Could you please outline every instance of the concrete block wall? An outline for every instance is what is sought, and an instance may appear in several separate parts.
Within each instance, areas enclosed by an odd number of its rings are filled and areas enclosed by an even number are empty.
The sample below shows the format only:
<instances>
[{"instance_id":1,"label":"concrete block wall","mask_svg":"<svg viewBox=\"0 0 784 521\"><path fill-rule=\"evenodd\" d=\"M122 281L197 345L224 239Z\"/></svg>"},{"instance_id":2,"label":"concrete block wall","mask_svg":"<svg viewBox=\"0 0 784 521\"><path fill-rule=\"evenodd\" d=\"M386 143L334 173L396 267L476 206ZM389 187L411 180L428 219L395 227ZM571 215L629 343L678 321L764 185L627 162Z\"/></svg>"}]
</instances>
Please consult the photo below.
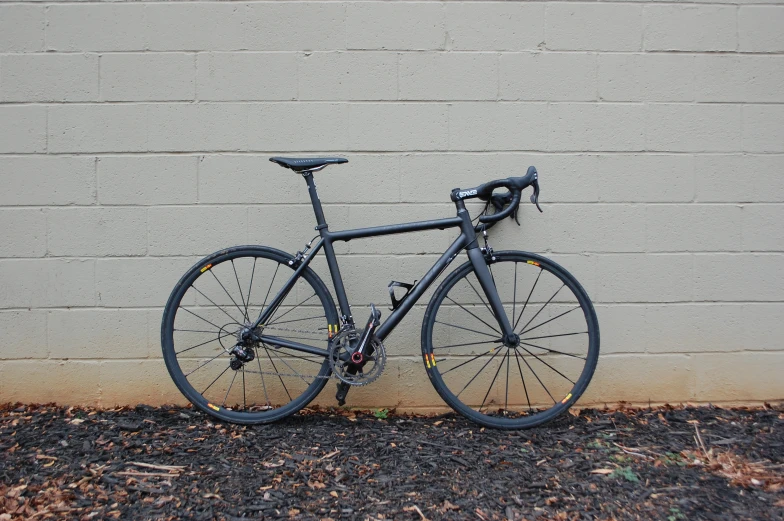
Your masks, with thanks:
<instances>
[{"instance_id":1,"label":"concrete block wall","mask_svg":"<svg viewBox=\"0 0 784 521\"><path fill-rule=\"evenodd\" d=\"M182 402L161 361L158 326L167 296L180 275L200 257L230 244L262 243L294 251L313 235L313 221L302 179L266 161L270 155L345 155L351 161L315 175L332 229L450 216L449 189L522 173L530 163L539 167L544 215L523 203L521 229L507 221L491 232L494 247L538 251L554 257L576 275L594 300L601 323L602 351L597 373L582 404L672 402L756 403L784 396L784 3L767 0L459 2L241 1L70 2L1 0L0 17L0 402L21 400L105 405ZM339 249L355 314L362 317L370 301L387 307L387 280L418 280L452 238L446 231L351 242ZM350 395L351 405L437 408L442 403L426 381L419 354L419 326L427 295L387 342L392 358L382 382Z\"/></svg>"}]
</instances>

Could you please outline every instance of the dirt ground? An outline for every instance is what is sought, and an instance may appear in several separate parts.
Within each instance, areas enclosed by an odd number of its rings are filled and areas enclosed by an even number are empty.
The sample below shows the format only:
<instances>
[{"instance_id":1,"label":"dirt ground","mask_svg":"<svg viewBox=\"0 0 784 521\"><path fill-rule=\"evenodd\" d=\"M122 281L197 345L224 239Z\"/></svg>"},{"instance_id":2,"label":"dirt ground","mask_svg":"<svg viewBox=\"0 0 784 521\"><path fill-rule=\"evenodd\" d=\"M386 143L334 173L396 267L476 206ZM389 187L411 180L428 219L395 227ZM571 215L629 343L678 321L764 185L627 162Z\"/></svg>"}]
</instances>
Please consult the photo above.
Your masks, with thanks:
<instances>
[{"instance_id":1,"label":"dirt ground","mask_svg":"<svg viewBox=\"0 0 784 521\"><path fill-rule=\"evenodd\" d=\"M575 520L579 519L736 520L784 519L784 409L781 405L752 409L700 407L576 411L546 426L526 431L510 432L484 429L452 413L436 417L406 416L381 411L309 410L278 424L254 427L229 426L186 407L143 407L102 410L14 404L0 407L0 521L23 519L382 519Z\"/></svg>"}]
</instances>

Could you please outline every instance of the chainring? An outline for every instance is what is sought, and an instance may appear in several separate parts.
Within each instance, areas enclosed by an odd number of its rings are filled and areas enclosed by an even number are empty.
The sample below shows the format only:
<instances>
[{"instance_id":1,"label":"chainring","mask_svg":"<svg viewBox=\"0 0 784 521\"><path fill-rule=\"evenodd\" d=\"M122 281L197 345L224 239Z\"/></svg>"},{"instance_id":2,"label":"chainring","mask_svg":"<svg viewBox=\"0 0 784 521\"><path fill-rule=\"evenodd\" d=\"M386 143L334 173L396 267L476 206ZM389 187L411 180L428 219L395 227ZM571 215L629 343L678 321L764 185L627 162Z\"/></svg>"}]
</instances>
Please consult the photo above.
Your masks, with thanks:
<instances>
[{"instance_id":1,"label":"chainring","mask_svg":"<svg viewBox=\"0 0 784 521\"><path fill-rule=\"evenodd\" d=\"M333 375L344 383L354 386L362 386L370 384L382 374L386 361L385 349L381 341L374 336L370 340L373 350L373 354L366 357L367 361L361 368L351 362L351 355L356 349L355 345L361 335L357 330L343 329L333 338L330 345L329 360Z\"/></svg>"}]
</instances>

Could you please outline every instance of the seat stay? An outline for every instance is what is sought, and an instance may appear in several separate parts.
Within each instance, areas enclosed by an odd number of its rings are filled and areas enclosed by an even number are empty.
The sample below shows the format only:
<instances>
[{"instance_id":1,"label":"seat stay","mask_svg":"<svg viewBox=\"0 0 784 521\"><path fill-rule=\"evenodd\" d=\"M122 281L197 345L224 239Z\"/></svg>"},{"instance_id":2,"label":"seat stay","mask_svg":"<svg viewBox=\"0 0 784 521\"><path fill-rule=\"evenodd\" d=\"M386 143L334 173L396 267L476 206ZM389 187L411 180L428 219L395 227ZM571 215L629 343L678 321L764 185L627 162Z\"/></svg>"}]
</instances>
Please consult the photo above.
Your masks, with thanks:
<instances>
[{"instance_id":1,"label":"seat stay","mask_svg":"<svg viewBox=\"0 0 784 521\"><path fill-rule=\"evenodd\" d=\"M293 273L271 301L268 306L260 311L259 315L253 323L250 329L254 329L260 325L266 324L277 309L311 261L324 245L324 239L320 239L306 256L300 262Z\"/></svg>"}]
</instances>

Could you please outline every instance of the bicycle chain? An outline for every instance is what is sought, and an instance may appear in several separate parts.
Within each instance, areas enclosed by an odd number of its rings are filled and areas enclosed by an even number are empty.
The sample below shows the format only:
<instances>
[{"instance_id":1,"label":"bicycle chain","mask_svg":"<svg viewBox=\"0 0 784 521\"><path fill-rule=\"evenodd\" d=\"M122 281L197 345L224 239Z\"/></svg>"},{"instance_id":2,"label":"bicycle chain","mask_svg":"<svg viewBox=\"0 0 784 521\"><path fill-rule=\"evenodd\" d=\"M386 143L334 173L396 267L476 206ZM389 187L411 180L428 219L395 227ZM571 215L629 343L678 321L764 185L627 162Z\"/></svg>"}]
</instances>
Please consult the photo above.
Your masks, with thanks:
<instances>
[{"instance_id":1,"label":"bicycle chain","mask_svg":"<svg viewBox=\"0 0 784 521\"><path fill-rule=\"evenodd\" d=\"M256 374L275 376L284 377L297 377L305 379L311 378L314 379L335 379L340 380L333 372L326 376L318 375L311 375L291 374L274 372L249 370L246 369L245 372Z\"/></svg>"},{"instance_id":2,"label":"bicycle chain","mask_svg":"<svg viewBox=\"0 0 784 521\"><path fill-rule=\"evenodd\" d=\"M273 325L268 326L262 326L262 330L271 329L282 331L293 332L305 334L316 335L320 335L321 333L310 331L294 329L277 327ZM316 340L318 339L313 339Z\"/></svg>"}]
</instances>

